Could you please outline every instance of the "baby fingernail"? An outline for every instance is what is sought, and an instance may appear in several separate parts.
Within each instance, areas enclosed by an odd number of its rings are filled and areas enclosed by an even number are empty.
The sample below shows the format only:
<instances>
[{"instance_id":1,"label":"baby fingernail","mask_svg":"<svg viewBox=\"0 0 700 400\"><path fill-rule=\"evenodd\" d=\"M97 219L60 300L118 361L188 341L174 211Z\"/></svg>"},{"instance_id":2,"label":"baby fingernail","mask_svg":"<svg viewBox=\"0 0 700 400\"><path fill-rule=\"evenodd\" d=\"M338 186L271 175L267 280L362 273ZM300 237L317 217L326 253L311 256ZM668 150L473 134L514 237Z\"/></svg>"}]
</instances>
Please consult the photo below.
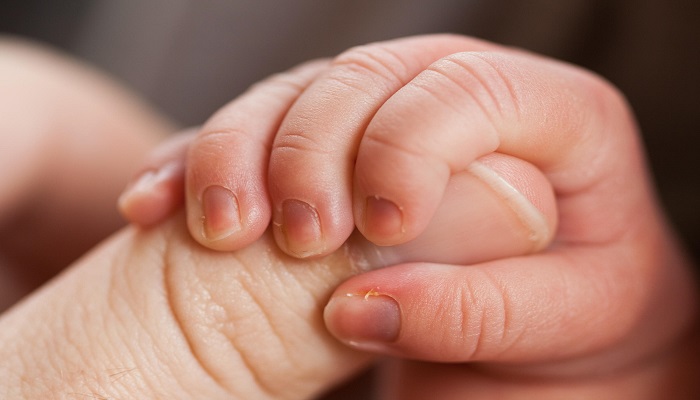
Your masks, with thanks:
<instances>
[{"instance_id":1,"label":"baby fingernail","mask_svg":"<svg viewBox=\"0 0 700 400\"><path fill-rule=\"evenodd\" d=\"M227 237L241 229L241 218L238 203L236 197L232 191L221 186L213 185L205 189L202 195L203 232L206 239L213 241L219 240Z\"/></svg>"},{"instance_id":2,"label":"baby fingernail","mask_svg":"<svg viewBox=\"0 0 700 400\"><path fill-rule=\"evenodd\" d=\"M401 326L400 308L397 302L390 296L370 292L366 294L349 294L333 297L326 307L324 315L327 326L335 336L353 347L368 350L381 350L385 344L393 342L398 338Z\"/></svg>"},{"instance_id":3,"label":"baby fingernail","mask_svg":"<svg viewBox=\"0 0 700 400\"><path fill-rule=\"evenodd\" d=\"M157 196L157 193L160 189L162 184L174 179L182 173L182 165L175 162L170 162L155 170L149 170L144 172L131 184L127 187L118 200L119 204L125 204L134 199L149 196Z\"/></svg>"},{"instance_id":4,"label":"baby fingernail","mask_svg":"<svg viewBox=\"0 0 700 400\"><path fill-rule=\"evenodd\" d=\"M528 235L528 239L532 245L531 251L539 250L545 247L549 242L553 233L549 227L547 219L544 215L529 199L524 193L520 191L500 174L492 168L481 162L475 161L468 167L468 172L490 188L510 210L514 211L519 221L527 231Z\"/></svg>"},{"instance_id":5,"label":"baby fingernail","mask_svg":"<svg viewBox=\"0 0 700 400\"><path fill-rule=\"evenodd\" d=\"M319 216L317 210L309 204L302 201L290 199L283 202L282 207L282 219L281 228L284 238L286 249L289 253L299 257L307 257L319 254L324 251L324 245L322 239L322 235Z\"/></svg>"},{"instance_id":6,"label":"baby fingernail","mask_svg":"<svg viewBox=\"0 0 700 400\"><path fill-rule=\"evenodd\" d=\"M394 203L390 201L377 196L371 196L367 198L364 219L364 225L366 233L373 235L372 239L378 239L373 236L390 240L399 237L404 233L403 218L403 214L401 208Z\"/></svg>"},{"instance_id":7,"label":"baby fingernail","mask_svg":"<svg viewBox=\"0 0 700 400\"><path fill-rule=\"evenodd\" d=\"M130 196L141 195L147 195L151 194L157 189L160 184L176 177L180 171L179 165L175 163L169 163L164 165L156 170L149 170L143 173L130 185L126 189L121 195L121 198L126 198Z\"/></svg>"}]
</instances>

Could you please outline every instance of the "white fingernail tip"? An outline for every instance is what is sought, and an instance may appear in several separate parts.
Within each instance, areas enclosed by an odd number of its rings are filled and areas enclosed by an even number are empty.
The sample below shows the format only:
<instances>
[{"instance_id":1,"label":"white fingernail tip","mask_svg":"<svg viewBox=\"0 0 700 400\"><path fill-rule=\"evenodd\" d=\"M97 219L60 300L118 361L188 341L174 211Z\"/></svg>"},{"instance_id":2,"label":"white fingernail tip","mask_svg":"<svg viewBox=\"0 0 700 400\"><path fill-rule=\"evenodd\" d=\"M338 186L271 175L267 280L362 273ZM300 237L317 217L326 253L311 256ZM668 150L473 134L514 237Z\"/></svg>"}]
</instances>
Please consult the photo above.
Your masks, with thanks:
<instances>
[{"instance_id":1,"label":"white fingernail tip","mask_svg":"<svg viewBox=\"0 0 700 400\"><path fill-rule=\"evenodd\" d=\"M380 248L367 240L359 231L355 231L345 243L343 247L344 254L350 262L353 268L359 272L365 272L395 264L399 260L388 260L385 253L389 252L390 248Z\"/></svg>"},{"instance_id":2,"label":"white fingernail tip","mask_svg":"<svg viewBox=\"0 0 700 400\"><path fill-rule=\"evenodd\" d=\"M468 172L492 189L505 203L514 213L519 221L528 232L528 240L533 244L533 251L540 250L548 245L551 234L550 229L546 219L540 210L524 195L493 169L478 161L474 161L468 168Z\"/></svg>"},{"instance_id":3,"label":"white fingernail tip","mask_svg":"<svg viewBox=\"0 0 700 400\"><path fill-rule=\"evenodd\" d=\"M160 168L156 170L149 170L142 174L135 182L129 190L131 192L148 192L154 189L158 185L175 177L180 169L180 164L176 162L168 162Z\"/></svg>"},{"instance_id":4,"label":"white fingernail tip","mask_svg":"<svg viewBox=\"0 0 700 400\"><path fill-rule=\"evenodd\" d=\"M181 173L182 165L176 162L171 162L164 165L160 168L156 170L149 170L141 174L120 196L118 200L119 207L124 207L130 202L143 197L152 195L159 185L172 179Z\"/></svg>"}]
</instances>

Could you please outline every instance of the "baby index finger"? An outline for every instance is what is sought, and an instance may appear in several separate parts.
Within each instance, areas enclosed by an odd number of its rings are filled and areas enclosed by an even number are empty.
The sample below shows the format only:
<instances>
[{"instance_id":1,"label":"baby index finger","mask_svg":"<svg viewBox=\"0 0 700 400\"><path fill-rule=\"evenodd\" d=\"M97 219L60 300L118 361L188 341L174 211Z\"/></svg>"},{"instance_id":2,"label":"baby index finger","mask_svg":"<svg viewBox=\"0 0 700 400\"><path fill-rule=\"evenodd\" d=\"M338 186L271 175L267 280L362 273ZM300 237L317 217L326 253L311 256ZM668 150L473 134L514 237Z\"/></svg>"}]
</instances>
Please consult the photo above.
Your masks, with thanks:
<instances>
[{"instance_id":1,"label":"baby index finger","mask_svg":"<svg viewBox=\"0 0 700 400\"><path fill-rule=\"evenodd\" d=\"M355 227L352 212L352 176L358 145L372 117L387 99L435 60L458 51L492 48L496 46L476 40L452 35L433 35L394 40L352 48L334 59L330 68L303 93L285 117L272 149L269 175L275 237L280 245L287 253L299 257L325 255L338 248L347 238Z\"/></svg>"},{"instance_id":2,"label":"baby index finger","mask_svg":"<svg viewBox=\"0 0 700 400\"><path fill-rule=\"evenodd\" d=\"M267 187L267 169L271 144L284 116L303 90L327 67L327 61L322 60L305 64L288 72L275 75L253 86L245 93L225 106L211 117L200 130L188 152L186 183L187 218L190 232L197 241L209 248L228 251L243 247L255 240L267 229L270 217L270 208Z\"/></svg>"},{"instance_id":3,"label":"baby index finger","mask_svg":"<svg viewBox=\"0 0 700 400\"><path fill-rule=\"evenodd\" d=\"M560 220L568 222L566 236L569 241L603 241L612 236L611 231L599 228L622 218L632 218L629 205L638 203L643 183L636 130L627 107L617 91L601 79L580 69L552 60L513 51L468 51L449 55L430 65L384 103L370 121L358 150L355 170L354 209L358 228L372 241L385 245L396 244L414 237L424 229L441 200L448 178L455 173L466 170L476 158L495 151L521 158L539 167L551 182L560 202L567 202ZM633 191L610 183L628 177L626 183ZM387 235L392 230L400 234Z\"/></svg>"}]
</instances>

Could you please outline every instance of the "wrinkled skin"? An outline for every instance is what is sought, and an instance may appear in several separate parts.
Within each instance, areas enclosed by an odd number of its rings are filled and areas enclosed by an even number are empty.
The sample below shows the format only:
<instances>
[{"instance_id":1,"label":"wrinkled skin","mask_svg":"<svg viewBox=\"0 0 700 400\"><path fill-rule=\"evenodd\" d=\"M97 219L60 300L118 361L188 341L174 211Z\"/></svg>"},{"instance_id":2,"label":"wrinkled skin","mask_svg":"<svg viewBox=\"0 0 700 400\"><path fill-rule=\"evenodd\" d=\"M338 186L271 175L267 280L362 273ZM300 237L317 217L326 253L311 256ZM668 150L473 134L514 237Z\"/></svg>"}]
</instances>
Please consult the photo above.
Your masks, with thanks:
<instances>
[{"instance_id":1,"label":"wrinkled skin","mask_svg":"<svg viewBox=\"0 0 700 400\"><path fill-rule=\"evenodd\" d=\"M347 349L330 336L323 327L321 310L332 289L341 281L357 271L342 252L314 262L299 262L278 251L267 236L245 249L235 253L222 253L204 249L191 240L180 217L157 229L143 232L133 228L126 229L99 247L50 284L4 316L0 326L13 326L12 330L2 329L3 389L8 398L70 398L71 393L112 398L232 398L306 398L354 372L368 361L368 356ZM14 348L32 348L31 352L13 353ZM22 336L12 335L15 330L25 332Z\"/></svg>"}]
</instances>

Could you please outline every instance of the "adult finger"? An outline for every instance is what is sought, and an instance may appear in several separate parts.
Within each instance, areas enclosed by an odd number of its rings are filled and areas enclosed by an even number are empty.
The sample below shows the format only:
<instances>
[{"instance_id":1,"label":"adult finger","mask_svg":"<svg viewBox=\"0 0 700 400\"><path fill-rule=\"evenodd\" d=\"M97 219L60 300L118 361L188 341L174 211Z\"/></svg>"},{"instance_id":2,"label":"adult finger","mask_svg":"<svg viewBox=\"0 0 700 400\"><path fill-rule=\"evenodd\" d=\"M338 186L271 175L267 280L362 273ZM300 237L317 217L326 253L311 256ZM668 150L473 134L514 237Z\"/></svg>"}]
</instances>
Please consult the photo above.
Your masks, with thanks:
<instances>
[{"instance_id":1,"label":"adult finger","mask_svg":"<svg viewBox=\"0 0 700 400\"><path fill-rule=\"evenodd\" d=\"M222 108L206 122L193 142L189 152L186 179L186 200L189 229L194 238L203 245L218 250L232 250L242 247L258 238L267 227L270 217L270 209L267 186L267 168L271 144L283 117L291 105L305 88L326 66L325 60L305 64L286 73L278 74L254 86L241 96Z\"/></svg>"},{"instance_id":2,"label":"adult finger","mask_svg":"<svg viewBox=\"0 0 700 400\"><path fill-rule=\"evenodd\" d=\"M0 318L0 392L8 398L107 398L308 399L349 377L369 362L369 356L346 349L328 334L321 321L322 304L332 288L358 270L341 252L315 261L299 261L280 252L269 235L238 252L218 252L207 249L192 240L185 226L183 216L179 215L147 231L129 227L105 242L56 279Z\"/></svg>"},{"instance_id":3,"label":"adult finger","mask_svg":"<svg viewBox=\"0 0 700 400\"><path fill-rule=\"evenodd\" d=\"M448 35L436 35L395 40L353 48L334 59L329 70L320 77L303 93L284 119L274 143L270 159L270 190L277 243L289 254L304 257L326 254L338 248L347 238L354 228L352 209L352 175L356 152L363 133L373 115L390 96L435 60L455 52L496 47L473 39Z\"/></svg>"}]
</instances>

